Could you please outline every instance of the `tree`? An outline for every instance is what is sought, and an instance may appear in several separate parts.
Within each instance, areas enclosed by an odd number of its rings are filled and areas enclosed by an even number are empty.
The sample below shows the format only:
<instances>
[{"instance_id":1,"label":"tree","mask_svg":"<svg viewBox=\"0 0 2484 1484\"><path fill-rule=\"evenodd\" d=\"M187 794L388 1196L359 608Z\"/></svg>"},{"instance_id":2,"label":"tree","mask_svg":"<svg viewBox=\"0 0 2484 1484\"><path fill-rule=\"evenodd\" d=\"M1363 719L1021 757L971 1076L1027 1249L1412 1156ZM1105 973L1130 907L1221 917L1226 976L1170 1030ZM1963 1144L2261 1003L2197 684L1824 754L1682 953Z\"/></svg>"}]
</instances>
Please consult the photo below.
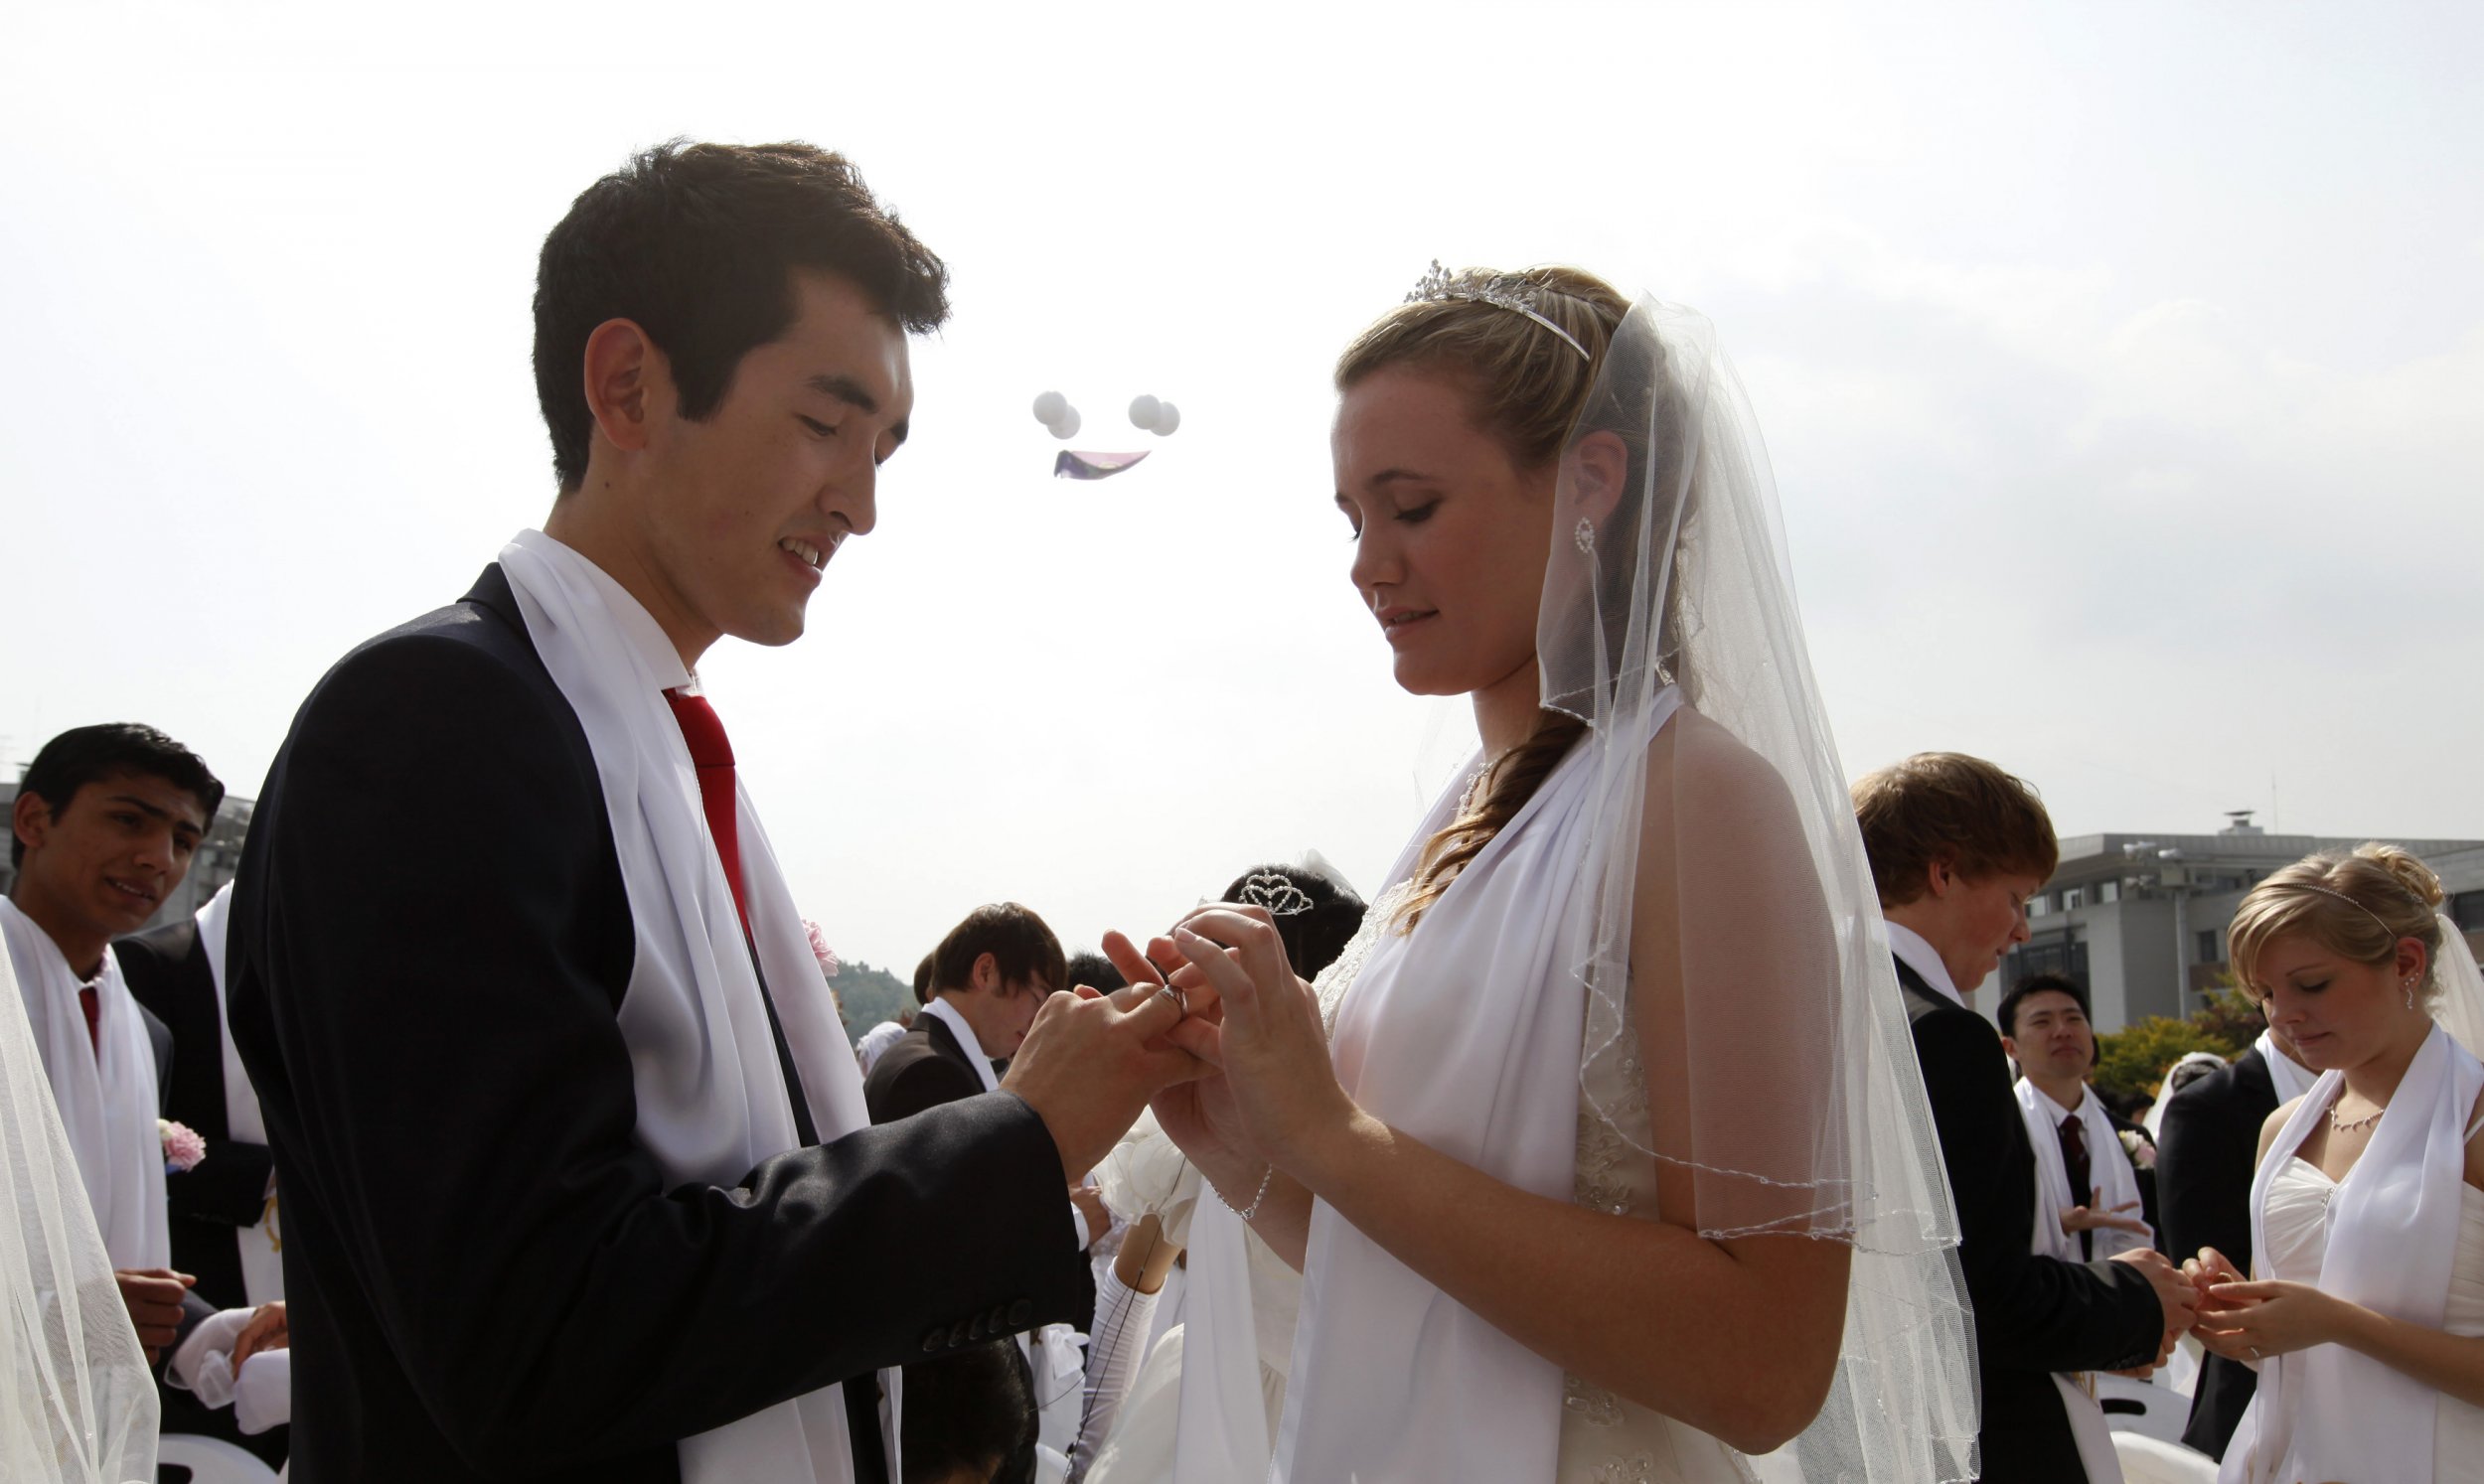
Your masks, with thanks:
<instances>
[{"instance_id":1,"label":"tree","mask_svg":"<svg viewBox=\"0 0 2484 1484\"><path fill-rule=\"evenodd\" d=\"M2093 1081L2100 1093L2135 1094L2151 1098L2167 1070L2185 1054L2204 1051L2229 1061L2248 1047L2259 1028L2256 1011L2251 1012L2248 1027L2214 1004L2185 1020L2153 1015L2123 1029L2097 1037L2097 1061Z\"/></svg>"}]
</instances>

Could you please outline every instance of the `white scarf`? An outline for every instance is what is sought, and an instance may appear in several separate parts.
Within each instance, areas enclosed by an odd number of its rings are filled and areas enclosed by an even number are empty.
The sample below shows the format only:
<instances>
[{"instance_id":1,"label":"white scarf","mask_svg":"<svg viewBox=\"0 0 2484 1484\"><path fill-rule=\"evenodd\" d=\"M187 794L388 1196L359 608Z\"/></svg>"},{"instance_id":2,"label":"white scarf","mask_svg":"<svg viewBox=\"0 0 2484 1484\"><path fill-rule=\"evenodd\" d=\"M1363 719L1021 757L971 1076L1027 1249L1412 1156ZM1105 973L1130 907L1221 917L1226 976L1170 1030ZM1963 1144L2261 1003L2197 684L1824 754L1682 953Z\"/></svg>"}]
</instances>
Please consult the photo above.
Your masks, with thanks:
<instances>
[{"instance_id":1,"label":"white scarf","mask_svg":"<svg viewBox=\"0 0 2484 1484\"><path fill-rule=\"evenodd\" d=\"M1595 792L1597 747L1582 745L1565 758L1516 816L1468 864L1411 935L1382 932L1341 1003L1330 1047L1341 1084L1362 1110L1504 1183L1564 1203L1574 1198L1586 993L1566 972L1574 917L1597 909L1592 849L1609 827L1583 806ZM1318 1202L1312 1214L1300 1314L1271 1479L1303 1484L1405 1479L1550 1480L1558 1465L1563 1370L1487 1323ZM1463 781L1446 791L1390 873L1392 889L1411 875L1423 842L1455 813ZM1679 703L1671 690L1652 698L1633 758Z\"/></svg>"},{"instance_id":2,"label":"white scarf","mask_svg":"<svg viewBox=\"0 0 2484 1484\"><path fill-rule=\"evenodd\" d=\"M2021 1078L2014 1088L2036 1158L2036 1200L2031 1252L2074 1263L2089 1261L2076 1234L2063 1231L2060 1218L2068 1207L2069 1175L2060 1143L2060 1121L2069 1114L2029 1079ZM2054 1373L2089 1484L2118 1484L2123 1477L2104 1413L2093 1393L2094 1373ZM2078 1114L2090 1157L2092 1183L2100 1188L2102 1207L2115 1210L2140 1201L2135 1173L2102 1107L2091 1088L2084 1088ZM2094 1233L2094 1258L2106 1259L2119 1252L2150 1245L2148 1238L2101 1228Z\"/></svg>"},{"instance_id":3,"label":"white scarf","mask_svg":"<svg viewBox=\"0 0 2484 1484\"><path fill-rule=\"evenodd\" d=\"M641 604L585 557L539 531L521 531L499 556L538 654L580 721L595 760L631 909L636 953L618 1023L632 1054L638 1135L670 1180L731 1189L760 1161L798 1146L796 1127L758 979L702 806L696 770L664 691L692 681L669 640ZM858 1072L799 915L745 790L738 790L737 824L750 935L820 1137L829 1141L868 1124ZM739 1484L742 1480L850 1482L851 1450L841 1388L828 1386L679 1443L685 1484ZM883 1372L894 1414L897 1375Z\"/></svg>"},{"instance_id":4,"label":"white scarf","mask_svg":"<svg viewBox=\"0 0 2484 1484\"><path fill-rule=\"evenodd\" d=\"M943 1021L955 1036L980 1080L985 1093L997 1091L999 1078L970 1023L943 995L935 994L924 1008L925 1012Z\"/></svg>"},{"instance_id":5,"label":"white scarf","mask_svg":"<svg viewBox=\"0 0 2484 1484\"><path fill-rule=\"evenodd\" d=\"M210 964L215 991L229 1136L233 1140L264 1145L267 1140L261 1110L230 1031L227 1002L226 956L233 885L227 882L195 915L199 946ZM271 1203L258 1222L236 1233L245 1301L252 1307L285 1297L279 1245L280 1222Z\"/></svg>"},{"instance_id":6,"label":"white scarf","mask_svg":"<svg viewBox=\"0 0 2484 1484\"><path fill-rule=\"evenodd\" d=\"M2484 1067L2436 1024L2427 1036L2394 1095L2366 1149L2328 1203L2325 1252L2316 1287L2394 1318L2433 1328L2442 1326L2458 1238L2468 1114L2484 1085ZM2262 1360L2258 1391L2225 1455L2220 1484L2267 1484L2271 1481L2354 1479L2381 1484L2424 1484L2433 1478L2436 1390L2341 1345L2326 1344ZM2292 1114L2256 1170L2251 1197L2253 1252L2270 1252L2263 1217L2271 1183L2337 1099L2344 1078L2336 1071L2323 1074ZM2286 1375L2300 1367L2299 1408L2291 1413L2261 1403L2287 1394Z\"/></svg>"},{"instance_id":7,"label":"white scarf","mask_svg":"<svg viewBox=\"0 0 2484 1484\"><path fill-rule=\"evenodd\" d=\"M2263 1029L2253 1043L2267 1066L2279 1107L2293 1102L2311 1092L2318 1075L2302 1066L2280 1048L2269 1031Z\"/></svg>"},{"instance_id":8,"label":"white scarf","mask_svg":"<svg viewBox=\"0 0 2484 1484\"><path fill-rule=\"evenodd\" d=\"M28 1020L110 1261L117 1269L169 1267L171 1257L157 1075L152 1046L137 1005L108 947L95 980L100 1009L98 1041L91 1040L78 995L83 985L48 933L10 902L0 900L0 932L16 971Z\"/></svg>"}]
</instances>

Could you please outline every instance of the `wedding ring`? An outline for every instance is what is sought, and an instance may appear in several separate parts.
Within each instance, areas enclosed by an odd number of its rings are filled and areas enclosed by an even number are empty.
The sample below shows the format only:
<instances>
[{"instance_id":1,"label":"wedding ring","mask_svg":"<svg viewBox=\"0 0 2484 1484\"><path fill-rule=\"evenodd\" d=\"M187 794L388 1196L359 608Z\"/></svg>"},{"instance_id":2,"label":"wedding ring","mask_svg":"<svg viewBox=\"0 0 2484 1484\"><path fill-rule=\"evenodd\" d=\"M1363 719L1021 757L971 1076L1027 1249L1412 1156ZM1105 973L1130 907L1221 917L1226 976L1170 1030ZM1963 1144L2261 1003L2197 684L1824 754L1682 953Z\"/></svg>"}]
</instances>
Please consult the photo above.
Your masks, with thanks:
<instances>
[{"instance_id":1,"label":"wedding ring","mask_svg":"<svg viewBox=\"0 0 2484 1484\"><path fill-rule=\"evenodd\" d=\"M1157 994L1173 997L1181 1017L1186 1018L1187 1014L1186 998L1181 991L1168 983L1160 983Z\"/></svg>"}]
</instances>

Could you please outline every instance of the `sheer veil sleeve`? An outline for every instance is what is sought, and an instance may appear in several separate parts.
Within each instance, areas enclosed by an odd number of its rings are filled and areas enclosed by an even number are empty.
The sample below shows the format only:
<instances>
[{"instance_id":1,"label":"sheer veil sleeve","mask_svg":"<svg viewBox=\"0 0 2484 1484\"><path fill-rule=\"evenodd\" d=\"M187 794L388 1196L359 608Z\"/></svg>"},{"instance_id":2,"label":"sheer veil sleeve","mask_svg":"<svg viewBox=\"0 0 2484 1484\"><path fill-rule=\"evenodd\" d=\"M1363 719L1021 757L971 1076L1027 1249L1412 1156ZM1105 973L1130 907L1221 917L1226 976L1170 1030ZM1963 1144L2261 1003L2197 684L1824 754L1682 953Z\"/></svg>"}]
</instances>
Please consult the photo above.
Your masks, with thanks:
<instances>
[{"instance_id":1,"label":"sheer veil sleeve","mask_svg":"<svg viewBox=\"0 0 2484 1484\"><path fill-rule=\"evenodd\" d=\"M1581 1108L1670 1171L1690 1173L1690 1225L1714 1240L1773 1234L1849 1244L1854 1254L1844 1336L1832 1395L1816 1422L1785 1451L1805 1478L1911 1484L1973 1478L1977 1407L1972 1339L1955 1253L1958 1231L1862 843L1808 659L1764 448L1738 382L1702 317L1642 298L1620 325L1564 456L1538 640L1545 705L1586 721L1600 839L1590 854L1591 901L1564 926L1563 962L1587 993ZM1648 1118L1642 1125L1600 1100L1598 1089L1632 1084L1606 1063L1647 1054ZM1671 690L1683 707L1650 748L1644 738Z\"/></svg>"},{"instance_id":2,"label":"sheer veil sleeve","mask_svg":"<svg viewBox=\"0 0 2484 1484\"><path fill-rule=\"evenodd\" d=\"M9 1194L10 1210L0 1216L0 1479L65 1479L79 1484L145 1484L155 1478L159 1409L154 1384L122 1300L31 1033L9 957L0 951L0 1191Z\"/></svg>"}]
</instances>

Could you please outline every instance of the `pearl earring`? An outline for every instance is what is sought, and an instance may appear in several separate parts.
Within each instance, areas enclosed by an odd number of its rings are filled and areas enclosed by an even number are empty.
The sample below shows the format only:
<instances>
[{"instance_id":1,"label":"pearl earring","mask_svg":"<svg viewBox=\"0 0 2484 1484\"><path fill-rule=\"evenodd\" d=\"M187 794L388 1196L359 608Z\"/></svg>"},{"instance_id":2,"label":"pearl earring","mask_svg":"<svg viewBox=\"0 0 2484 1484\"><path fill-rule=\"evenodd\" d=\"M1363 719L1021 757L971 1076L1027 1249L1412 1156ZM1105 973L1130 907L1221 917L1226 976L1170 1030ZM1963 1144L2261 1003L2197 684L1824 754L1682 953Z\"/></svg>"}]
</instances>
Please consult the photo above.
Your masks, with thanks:
<instances>
[{"instance_id":1,"label":"pearl earring","mask_svg":"<svg viewBox=\"0 0 2484 1484\"><path fill-rule=\"evenodd\" d=\"M2415 980L2411 976L2404 981L2406 1008L2410 1010L2414 1009L2415 996L2414 992Z\"/></svg>"}]
</instances>

